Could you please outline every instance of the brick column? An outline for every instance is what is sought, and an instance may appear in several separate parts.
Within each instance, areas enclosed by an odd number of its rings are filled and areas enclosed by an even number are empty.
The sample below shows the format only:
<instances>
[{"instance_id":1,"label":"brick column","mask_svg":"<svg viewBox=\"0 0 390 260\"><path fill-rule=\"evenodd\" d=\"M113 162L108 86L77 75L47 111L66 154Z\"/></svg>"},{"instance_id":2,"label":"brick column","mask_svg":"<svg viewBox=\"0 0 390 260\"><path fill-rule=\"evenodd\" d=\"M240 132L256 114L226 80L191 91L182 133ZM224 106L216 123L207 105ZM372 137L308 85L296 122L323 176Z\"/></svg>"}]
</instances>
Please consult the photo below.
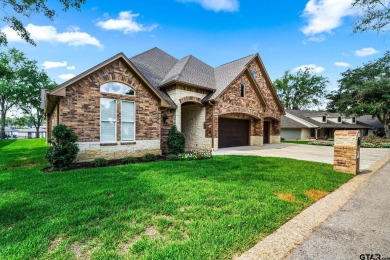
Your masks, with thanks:
<instances>
[{"instance_id":1,"label":"brick column","mask_svg":"<svg viewBox=\"0 0 390 260\"><path fill-rule=\"evenodd\" d=\"M360 144L357 143L360 137L360 130L336 130L334 138L334 170L339 171L345 172L353 174L357 174L359 172L360 152Z\"/></svg>"}]
</instances>

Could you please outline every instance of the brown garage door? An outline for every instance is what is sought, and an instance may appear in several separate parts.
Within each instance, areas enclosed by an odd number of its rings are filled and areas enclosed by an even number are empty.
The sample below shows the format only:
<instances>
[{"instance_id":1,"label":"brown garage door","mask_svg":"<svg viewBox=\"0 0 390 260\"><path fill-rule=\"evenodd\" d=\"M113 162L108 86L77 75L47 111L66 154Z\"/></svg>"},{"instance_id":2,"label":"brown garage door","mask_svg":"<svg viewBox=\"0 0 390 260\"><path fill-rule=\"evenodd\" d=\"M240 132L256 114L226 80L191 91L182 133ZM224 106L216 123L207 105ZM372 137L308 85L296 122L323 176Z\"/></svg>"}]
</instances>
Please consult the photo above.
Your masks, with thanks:
<instances>
[{"instance_id":1,"label":"brown garage door","mask_svg":"<svg viewBox=\"0 0 390 260\"><path fill-rule=\"evenodd\" d=\"M219 118L218 129L218 147L221 148L226 147L245 146L249 144L249 121L247 120L227 119L223 118Z\"/></svg>"}]
</instances>

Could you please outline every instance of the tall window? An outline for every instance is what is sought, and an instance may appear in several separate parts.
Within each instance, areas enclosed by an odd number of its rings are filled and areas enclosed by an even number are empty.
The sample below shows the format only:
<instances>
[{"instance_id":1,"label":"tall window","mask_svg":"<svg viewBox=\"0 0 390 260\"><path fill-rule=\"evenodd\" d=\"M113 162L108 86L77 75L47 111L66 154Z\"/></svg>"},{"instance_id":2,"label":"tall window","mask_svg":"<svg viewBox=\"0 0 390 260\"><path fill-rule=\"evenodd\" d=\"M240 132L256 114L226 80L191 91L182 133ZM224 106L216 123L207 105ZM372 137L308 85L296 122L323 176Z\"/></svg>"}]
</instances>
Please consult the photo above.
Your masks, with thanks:
<instances>
[{"instance_id":1,"label":"tall window","mask_svg":"<svg viewBox=\"0 0 390 260\"><path fill-rule=\"evenodd\" d=\"M356 123L356 118L354 117L352 117L352 123Z\"/></svg>"},{"instance_id":2,"label":"tall window","mask_svg":"<svg viewBox=\"0 0 390 260\"><path fill-rule=\"evenodd\" d=\"M121 110L121 140L124 141L134 141L135 139L135 106L133 101L122 101Z\"/></svg>"},{"instance_id":3,"label":"tall window","mask_svg":"<svg viewBox=\"0 0 390 260\"><path fill-rule=\"evenodd\" d=\"M109 82L100 86L100 92L110 93L114 94L127 95L134 96L135 92L132 88L122 83L118 82Z\"/></svg>"},{"instance_id":4,"label":"tall window","mask_svg":"<svg viewBox=\"0 0 390 260\"><path fill-rule=\"evenodd\" d=\"M101 98L100 101L100 140L101 143L105 143L116 142L116 127L117 123L116 118L117 117L116 104L117 104L115 99Z\"/></svg>"},{"instance_id":5,"label":"tall window","mask_svg":"<svg viewBox=\"0 0 390 260\"><path fill-rule=\"evenodd\" d=\"M326 123L327 121L327 117L325 116L322 117L322 122Z\"/></svg>"},{"instance_id":6,"label":"tall window","mask_svg":"<svg viewBox=\"0 0 390 260\"><path fill-rule=\"evenodd\" d=\"M241 83L240 87L241 86L240 92L241 96L241 97L245 97L245 86L246 88L245 83Z\"/></svg>"},{"instance_id":7,"label":"tall window","mask_svg":"<svg viewBox=\"0 0 390 260\"><path fill-rule=\"evenodd\" d=\"M341 123L342 121L341 117L338 117L338 122Z\"/></svg>"},{"instance_id":8,"label":"tall window","mask_svg":"<svg viewBox=\"0 0 390 260\"><path fill-rule=\"evenodd\" d=\"M254 71L252 71L251 74L254 79L256 75L256 72Z\"/></svg>"}]
</instances>

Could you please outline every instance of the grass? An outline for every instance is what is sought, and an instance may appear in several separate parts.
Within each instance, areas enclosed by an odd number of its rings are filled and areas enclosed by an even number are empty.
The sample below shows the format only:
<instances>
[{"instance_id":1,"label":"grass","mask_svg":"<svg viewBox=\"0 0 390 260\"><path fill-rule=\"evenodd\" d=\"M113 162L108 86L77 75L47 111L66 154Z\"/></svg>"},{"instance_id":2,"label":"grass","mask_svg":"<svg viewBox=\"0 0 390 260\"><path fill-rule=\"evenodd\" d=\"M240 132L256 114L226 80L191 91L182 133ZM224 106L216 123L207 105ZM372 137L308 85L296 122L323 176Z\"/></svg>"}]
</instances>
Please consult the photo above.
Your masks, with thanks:
<instances>
[{"instance_id":1,"label":"grass","mask_svg":"<svg viewBox=\"0 0 390 260\"><path fill-rule=\"evenodd\" d=\"M44 139L32 140L0 141L0 259L73 259L77 258L108 259L217 259L227 259L239 255L325 194L332 191L351 178L351 175L333 171L331 165L287 159L261 157L219 156L208 160L171 162L165 161L59 172L45 173L39 170L48 165L42 158L46 148Z\"/></svg>"},{"instance_id":2,"label":"grass","mask_svg":"<svg viewBox=\"0 0 390 260\"><path fill-rule=\"evenodd\" d=\"M283 140L280 142L284 143L288 143L301 144L307 144L311 141L303 140Z\"/></svg>"}]
</instances>

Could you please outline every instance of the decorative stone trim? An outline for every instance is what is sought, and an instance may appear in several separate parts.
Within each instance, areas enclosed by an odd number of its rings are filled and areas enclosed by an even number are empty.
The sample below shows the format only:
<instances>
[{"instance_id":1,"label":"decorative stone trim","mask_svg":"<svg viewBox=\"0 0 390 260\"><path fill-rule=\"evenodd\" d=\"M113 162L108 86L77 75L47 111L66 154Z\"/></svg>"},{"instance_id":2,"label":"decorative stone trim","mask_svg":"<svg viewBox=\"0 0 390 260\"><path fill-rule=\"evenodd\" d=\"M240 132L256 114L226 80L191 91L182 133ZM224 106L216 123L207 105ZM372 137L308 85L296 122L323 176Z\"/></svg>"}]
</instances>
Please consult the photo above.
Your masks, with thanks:
<instances>
[{"instance_id":1,"label":"decorative stone trim","mask_svg":"<svg viewBox=\"0 0 390 260\"><path fill-rule=\"evenodd\" d=\"M137 143L134 141L130 141L132 142L122 142L119 144L124 145L133 145Z\"/></svg>"},{"instance_id":2,"label":"decorative stone trim","mask_svg":"<svg viewBox=\"0 0 390 260\"><path fill-rule=\"evenodd\" d=\"M202 100L200 98L192 96L187 96L179 99L180 104L183 104L188 102L195 103L199 104L203 106Z\"/></svg>"}]
</instances>

